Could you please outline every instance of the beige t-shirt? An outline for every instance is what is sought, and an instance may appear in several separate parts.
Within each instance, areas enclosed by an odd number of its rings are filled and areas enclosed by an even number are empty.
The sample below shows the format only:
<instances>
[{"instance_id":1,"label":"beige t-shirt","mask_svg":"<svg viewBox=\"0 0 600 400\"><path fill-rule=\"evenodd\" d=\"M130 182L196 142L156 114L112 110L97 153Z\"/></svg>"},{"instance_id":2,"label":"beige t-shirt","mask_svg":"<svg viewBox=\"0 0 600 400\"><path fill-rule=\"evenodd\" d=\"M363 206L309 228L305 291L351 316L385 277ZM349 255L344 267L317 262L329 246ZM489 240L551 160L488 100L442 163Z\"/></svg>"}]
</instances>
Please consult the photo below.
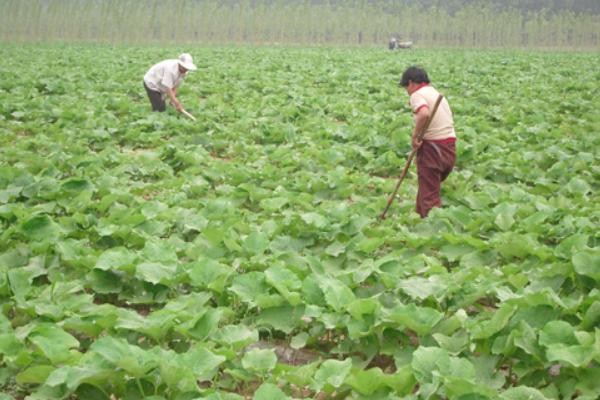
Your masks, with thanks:
<instances>
[{"instance_id":1,"label":"beige t-shirt","mask_svg":"<svg viewBox=\"0 0 600 400\"><path fill-rule=\"evenodd\" d=\"M179 72L179 62L175 59L170 60L165 60L156 64L150 68L144 77L144 82L149 89L166 94L167 89L173 89L178 87L185 76Z\"/></svg>"},{"instance_id":2,"label":"beige t-shirt","mask_svg":"<svg viewBox=\"0 0 600 400\"><path fill-rule=\"evenodd\" d=\"M452 112L445 97L444 96L424 136L424 140L441 140L456 137L454 129L453 117ZM428 107L430 112L432 112L438 97L439 92L431 86L425 85L412 93L409 100L411 108L415 114L423 107Z\"/></svg>"}]
</instances>

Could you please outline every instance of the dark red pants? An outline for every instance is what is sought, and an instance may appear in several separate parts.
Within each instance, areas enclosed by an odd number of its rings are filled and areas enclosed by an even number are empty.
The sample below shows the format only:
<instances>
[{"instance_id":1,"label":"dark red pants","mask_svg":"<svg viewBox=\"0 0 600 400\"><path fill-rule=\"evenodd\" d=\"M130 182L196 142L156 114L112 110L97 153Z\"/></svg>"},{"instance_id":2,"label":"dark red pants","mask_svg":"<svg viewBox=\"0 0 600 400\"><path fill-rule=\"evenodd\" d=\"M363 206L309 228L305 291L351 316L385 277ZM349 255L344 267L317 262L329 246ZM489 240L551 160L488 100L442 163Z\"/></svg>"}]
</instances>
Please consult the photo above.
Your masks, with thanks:
<instances>
[{"instance_id":1,"label":"dark red pants","mask_svg":"<svg viewBox=\"0 0 600 400\"><path fill-rule=\"evenodd\" d=\"M455 163L455 142L439 143L428 141L424 141L417 153L418 191L416 201L416 212L424 219L433 207L441 207L442 203L440 195L441 182L445 180L452 170Z\"/></svg>"}]
</instances>

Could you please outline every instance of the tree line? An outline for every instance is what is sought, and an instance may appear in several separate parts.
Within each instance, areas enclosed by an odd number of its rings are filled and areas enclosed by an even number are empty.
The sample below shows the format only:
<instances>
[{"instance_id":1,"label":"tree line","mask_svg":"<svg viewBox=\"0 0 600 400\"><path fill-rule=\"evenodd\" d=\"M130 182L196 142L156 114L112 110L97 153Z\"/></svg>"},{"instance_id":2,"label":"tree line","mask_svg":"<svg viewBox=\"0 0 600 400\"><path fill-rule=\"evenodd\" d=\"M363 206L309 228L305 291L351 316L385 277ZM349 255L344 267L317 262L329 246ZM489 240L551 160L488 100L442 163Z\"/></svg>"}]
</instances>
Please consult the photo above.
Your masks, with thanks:
<instances>
[{"instance_id":1,"label":"tree line","mask_svg":"<svg viewBox=\"0 0 600 400\"><path fill-rule=\"evenodd\" d=\"M503 2L464 0L398 0L376 1L370 0L221 0L0 0L0 41L94 42L113 43L173 43L226 44L230 43L271 44L385 46L390 36L412 41L417 47L515 47L597 49L600 45L600 3L596 0L507 0Z\"/></svg>"}]
</instances>

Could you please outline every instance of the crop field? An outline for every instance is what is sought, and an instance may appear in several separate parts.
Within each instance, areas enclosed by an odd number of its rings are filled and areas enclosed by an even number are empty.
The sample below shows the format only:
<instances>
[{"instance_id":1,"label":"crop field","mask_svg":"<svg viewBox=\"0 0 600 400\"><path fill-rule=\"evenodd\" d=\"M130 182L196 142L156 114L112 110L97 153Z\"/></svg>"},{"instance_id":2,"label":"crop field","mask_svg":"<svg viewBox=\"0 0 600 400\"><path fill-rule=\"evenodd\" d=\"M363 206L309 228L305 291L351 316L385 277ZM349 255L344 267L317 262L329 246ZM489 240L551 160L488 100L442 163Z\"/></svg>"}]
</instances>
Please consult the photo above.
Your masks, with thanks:
<instances>
[{"instance_id":1,"label":"crop field","mask_svg":"<svg viewBox=\"0 0 600 400\"><path fill-rule=\"evenodd\" d=\"M278 400L283 399L597 399L600 395L600 60L597 53L464 50L411 50L220 47L185 48L42 45L2 45L0 55L0 399ZM457 133L457 167L442 187L444 204L422 221L414 211L416 181L414 165L385 221L379 218L409 152L413 120L405 91L397 86L402 72L411 64L421 64L453 108ZM178 96L197 122L180 117L171 106L165 114L152 113L141 80L150 65L189 50L200 69L188 75Z\"/></svg>"}]
</instances>

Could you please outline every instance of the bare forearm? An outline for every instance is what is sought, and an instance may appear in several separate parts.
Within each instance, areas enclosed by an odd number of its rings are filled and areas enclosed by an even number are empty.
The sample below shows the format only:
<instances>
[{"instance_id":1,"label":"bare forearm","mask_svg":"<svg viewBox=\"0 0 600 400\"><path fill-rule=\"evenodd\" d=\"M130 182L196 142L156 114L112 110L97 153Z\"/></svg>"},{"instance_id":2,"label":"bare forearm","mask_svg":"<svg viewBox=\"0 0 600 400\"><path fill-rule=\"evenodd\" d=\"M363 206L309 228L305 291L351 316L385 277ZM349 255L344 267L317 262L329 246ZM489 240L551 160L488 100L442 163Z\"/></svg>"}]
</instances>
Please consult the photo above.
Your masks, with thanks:
<instances>
[{"instance_id":1,"label":"bare forearm","mask_svg":"<svg viewBox=\"0 0 600 400\"><path fill-rule=\"evenodd\" d=\"M181 112L183 109L182 105L176 97L176 91L172 89L168 89L167 92L167 94L170 100L174 106L177 110L177 111Z\"/></svg>"},{"instance_id":2,"label":"bare forearm","mask_svg":"<svg viewBox=\"0 0 600 400\"><path fill-rule=\"evenodd\" d=\"M427 122L429 115L428 108L424 107L419 110L415 115L415 127L412 134L412 148L416 151L421 145L422 141L422 137L423 136L419 137L423 131Z\"/></svg>"},{"instance_id":3,"label":"bare forearm","mask_svg":"<svg viewBox=\"0 0 600 400\"><path fill-rule=\"evenodd\" d=\"M427 120L429 116L429 112L427 108L422 108L415 116L415 127L413 131L413 136L412 134L413 139L417 139L419 134L422 132L425 127Z\"/></svg>"}]
</instances>

